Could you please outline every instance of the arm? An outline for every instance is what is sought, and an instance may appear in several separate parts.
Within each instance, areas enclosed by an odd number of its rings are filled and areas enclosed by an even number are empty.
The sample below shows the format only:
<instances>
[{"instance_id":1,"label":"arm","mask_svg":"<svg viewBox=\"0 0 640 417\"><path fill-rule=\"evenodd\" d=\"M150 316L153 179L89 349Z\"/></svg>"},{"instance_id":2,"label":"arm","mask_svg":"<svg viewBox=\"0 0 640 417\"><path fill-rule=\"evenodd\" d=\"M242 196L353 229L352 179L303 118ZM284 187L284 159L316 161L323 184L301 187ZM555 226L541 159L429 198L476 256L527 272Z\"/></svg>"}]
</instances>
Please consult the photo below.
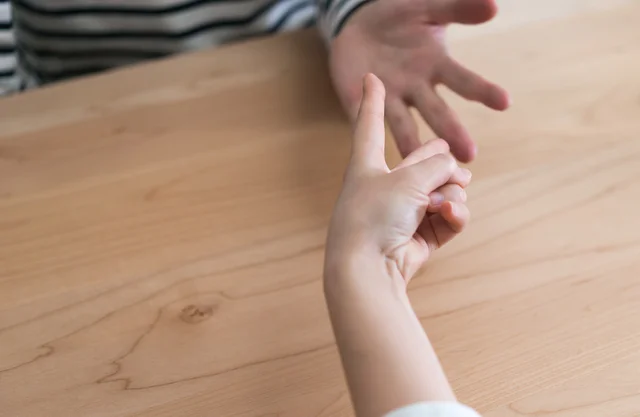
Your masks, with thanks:
<instances>
[{"instance_id":1,"label":"arm","mask_svg":"<svg viewBox=\"0 0 640 417\"><path fill-rule=\"evenodd\" d=\"M357 417L379 417L401 407L420 402L455 402L455 397L431 344L412 308L406 293L406 285L434 250L454 237L465 227L469 217L464 190L470 180L470 172L459 167L448 153L446 142L439 140L429 142L418 149L392 170L387 167L384 158L384 86L375 76L367 76L355 132L351 159L342 192L336 205L328 233L324 272L325 293L331 319ZM453 404L459 412L461 406Z\"/></svg>"},{"instance_id":2,"label":"arm","mask_svg":"<svg viewBox=\"0 0 640 417\"><path fill-rule=\"evenodd\" d=\"M419 321L413 312L403 286L385 276L386 266L381 264L363 268L368 262L352 262L352 266L329 268L325 280L326 297L336 337L357 415L361 417L379 417L392 410L414 403L426 401L455 401L455 397L434 351Z\"/></svg>"}]
</instances>

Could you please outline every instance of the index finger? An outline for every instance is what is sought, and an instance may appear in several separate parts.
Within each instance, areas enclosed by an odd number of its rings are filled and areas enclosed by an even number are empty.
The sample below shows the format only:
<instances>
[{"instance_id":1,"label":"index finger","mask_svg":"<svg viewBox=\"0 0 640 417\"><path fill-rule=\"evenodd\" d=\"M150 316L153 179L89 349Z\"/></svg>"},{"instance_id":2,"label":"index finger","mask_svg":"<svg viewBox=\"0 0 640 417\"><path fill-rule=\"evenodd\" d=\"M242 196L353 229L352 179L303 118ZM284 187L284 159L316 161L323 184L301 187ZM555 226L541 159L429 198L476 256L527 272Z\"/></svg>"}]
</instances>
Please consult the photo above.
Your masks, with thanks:
<instances>
[{"instance_id":1,"label":"index finger","mask_svg":"<svg viewBox=\"0 0 640 417\"><path fill-rule=\"evenodd\" d=\"M384 86L380 80L373 74L368 74L364 77L363 84L363 94L356 122L353 141L352 160L352 168L359 170L388 170L385 159L384 149L385 147L385 127L384 123L385 91Z\"/></svg>"}]
</instances>

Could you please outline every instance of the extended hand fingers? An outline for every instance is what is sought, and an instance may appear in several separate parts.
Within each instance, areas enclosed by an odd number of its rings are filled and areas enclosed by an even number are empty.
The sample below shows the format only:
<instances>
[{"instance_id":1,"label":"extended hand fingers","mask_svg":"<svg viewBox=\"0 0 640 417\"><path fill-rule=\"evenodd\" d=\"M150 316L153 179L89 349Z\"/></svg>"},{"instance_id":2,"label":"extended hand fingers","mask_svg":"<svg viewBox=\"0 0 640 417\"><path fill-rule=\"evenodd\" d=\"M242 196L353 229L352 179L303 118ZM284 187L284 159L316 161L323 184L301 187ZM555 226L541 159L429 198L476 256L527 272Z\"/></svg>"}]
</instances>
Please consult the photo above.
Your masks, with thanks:
<instances>
[{"instance_id":1,"label":"extended hand fingers","mask_svg":"<svg viewBox=\"0 0 640 417\"><path fill-rule=\"evenodd\" d=\"M463 162L469 162L475 157L476 151L476 146L466 130L462 125L455 114L433 88L425 84L424 87L415 91L412 97L412 101L422 116L429 125L436 135L447 141L454 156L459 160Z\"/></svg>"},{"instance_id":2,"label":"extended hand fingers","mask_svg":"<svg viewBox=\"0 0 640 417\"><path fill-rule=\"evenodd\" d=\"M427 12L431 20L441 24L453 23L472 24L476 24L485 22L493 18L497 12L497 6L495 0L430 0L427 5Z\"/></svg>"},{"instance_id":3,"label":"extended hand fingers","mask_svg":"<svg viewBox=\"0 0 640 417\"><path fill-rule=\"evenodd\" d=\"M383 84L377 77L372 74L368 74L364 77L363 84L363 95L357 117L352 148L352 159L350 165L350 170L362 173L376 170L383 171L388 171L385 160L384 150L385 142L384 110L385 104L385 90Z\"/></svg>"},{"instance_id":4,"label":"extended hand fingers","mask_svg":"<svg viewBox=\"0 0 640 417\"><path fill-rule=\"evenodd\" d=\"M450 89L464 98L481 103L495 110L504 110L508 108L510 103L510 99L508 93L499 86L488 81L482 77L466 68L456 61L450 58L443 62L438 71L437 79Z\"/></svg>"},{"instance_id":5,"label":"extended hand fingers","mask_svg":"<svg viewBox=\"0 0 640 417\"><path fill-rule=\"evenodd\" d=\"M389 97L386 104L386 118L400 153L403 158L415 151L421 146L421 144L416 123L406 103L398 97L393 98Z\"/></svg>"}]
</instances>

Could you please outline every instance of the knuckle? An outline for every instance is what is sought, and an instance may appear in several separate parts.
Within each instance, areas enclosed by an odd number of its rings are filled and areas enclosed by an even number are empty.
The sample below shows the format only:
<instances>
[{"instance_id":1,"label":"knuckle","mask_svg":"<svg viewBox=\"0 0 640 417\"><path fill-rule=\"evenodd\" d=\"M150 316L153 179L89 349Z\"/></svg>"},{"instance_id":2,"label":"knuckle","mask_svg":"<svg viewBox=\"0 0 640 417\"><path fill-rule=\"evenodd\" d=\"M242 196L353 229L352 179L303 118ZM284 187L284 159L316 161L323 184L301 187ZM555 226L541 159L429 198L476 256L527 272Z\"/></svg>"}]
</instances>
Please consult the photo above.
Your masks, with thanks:
<instances>
[{"instance_id":1,"label":"knuckle","mask_svg":"<svg viewBox=\"0 0 640 417\"><path fill-rule=\"evenodd\" d=\"M448 143L444 140L440 138L432 140L427 145L439 151L441 151L437 153L444 153L449 152L450 148Z\"/></svg>"},{"instance_id":2,"label":"knuckle","mask_svg":"<svg viewBox=\"0 0 640 417\"><path fill-rule=\"evenodd\" d=\"M432 159L434 159L434 163L437 164L437 168L444 170L448 172L453 173L457 167L457 163L451 154L445 153L433 155Z\"/></svg>"}]
</instances>

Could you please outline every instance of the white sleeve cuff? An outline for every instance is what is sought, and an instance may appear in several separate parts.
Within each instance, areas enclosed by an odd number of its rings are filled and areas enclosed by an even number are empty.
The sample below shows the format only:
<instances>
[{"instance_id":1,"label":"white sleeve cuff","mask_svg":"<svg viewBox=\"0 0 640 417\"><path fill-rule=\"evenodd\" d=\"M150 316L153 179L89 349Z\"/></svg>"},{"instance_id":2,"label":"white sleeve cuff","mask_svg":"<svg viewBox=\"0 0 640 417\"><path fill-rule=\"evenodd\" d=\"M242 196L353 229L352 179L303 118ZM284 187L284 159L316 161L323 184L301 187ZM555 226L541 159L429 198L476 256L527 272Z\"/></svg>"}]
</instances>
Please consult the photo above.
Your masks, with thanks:
<instances>
[{"instance_id":1,"label":"white sleeve cuff","mask_svg":"<svg viewBox=\"0 0 640 417\"><path fill-rule=\"evenodd\" d=\"M422 403L416 403L393 411L384 417L480 417L480 415L472 409L459 403L453 402L426 402Z\"/></svg>"}]
</instances>

